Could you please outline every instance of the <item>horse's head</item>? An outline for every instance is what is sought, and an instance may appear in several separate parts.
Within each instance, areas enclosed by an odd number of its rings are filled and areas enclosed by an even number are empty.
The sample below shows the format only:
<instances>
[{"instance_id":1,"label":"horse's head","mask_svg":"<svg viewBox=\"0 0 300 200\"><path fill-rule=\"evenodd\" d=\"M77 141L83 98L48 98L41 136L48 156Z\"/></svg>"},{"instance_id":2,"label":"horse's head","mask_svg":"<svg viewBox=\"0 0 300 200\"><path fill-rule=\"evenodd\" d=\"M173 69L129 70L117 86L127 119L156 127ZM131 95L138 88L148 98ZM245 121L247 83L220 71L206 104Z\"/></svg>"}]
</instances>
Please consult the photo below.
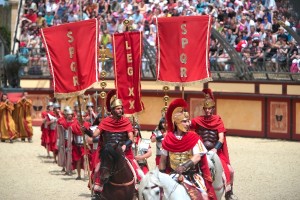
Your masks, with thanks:
<instances>
[{"instance_id":1,"label":"horse's head","mask_svg":"<svg viewBox=\"0 0 300 200\"><path fill-rule=\"evenodd\" d=\"M118 144L114 145L110 144L106 144L106 145L102 147L100 154L101 163L100 168L100 179L103 184L107 183L112 175L115 173L118 161L123 154L121 147Z\"/></svg>"},{"instance_id":2,"label":"horse's head","mask_svg":"<svg viewBox=\"0 0 300 200\"><path fill-rule=\"evenodd\" d=\"M158 168L155 168L155 169L147 173L140 182L139 191L141 191L139 194L139 199L150 200L157 200L161 199L162 185L159 179L159 172Z\"/></svg>"}]
</instances>

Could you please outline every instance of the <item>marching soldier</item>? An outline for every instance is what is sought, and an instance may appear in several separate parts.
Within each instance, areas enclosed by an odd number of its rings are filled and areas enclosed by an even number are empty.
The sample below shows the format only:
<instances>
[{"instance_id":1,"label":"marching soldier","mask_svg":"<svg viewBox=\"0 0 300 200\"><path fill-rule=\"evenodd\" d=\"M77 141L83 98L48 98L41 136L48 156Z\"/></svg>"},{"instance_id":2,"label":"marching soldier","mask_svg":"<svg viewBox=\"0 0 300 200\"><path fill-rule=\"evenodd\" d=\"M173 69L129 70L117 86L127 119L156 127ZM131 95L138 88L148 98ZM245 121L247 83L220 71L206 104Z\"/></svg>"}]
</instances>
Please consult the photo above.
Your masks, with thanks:
<instances>
[{"instance_id":1,"label":"marching soldier","mask_svg":"<svg viewBox=\"0 0 300 200\"><path fill-rule=\"evenodd\" d=\"M215 104L214 98L211 89L204 89L203 91L205 95L204 103L203 108L205 115L196 117L197 118L192 119L191 125L201 137L207 150L216 152L221 160L225 175L226 180L224 182L226 183L225 192L226 190L225 196L226 200L234 200L238 198L233 194L232 185L233 187L233 179L234 171L230 164L230 162L227 145L226 138L226 130L224 126L223 122L220 116L214 114Z\"/></svg>"},{"instance_id":2,"label":"marching soldier","mask_svg":"<svg viewBox=\"0 0 300 200\"><path fill-rule=\"evenodd\" d=\"M175 99L170 104L167 111L166 116L169 131L164 139L162 143L162 153L159 168L161 172L165 172L169 156L169 161L172 171L171 173L173 178L182 183L191 197L192 200L203 199L208 200L209 198L216 199L214 189L212 186L212 179L206 157L207 151L200 139L200 138L195 132L189 131L190 124L189 119L189 114L183 110L188 104L182 99Z\"/></svg>"}]
</instances>

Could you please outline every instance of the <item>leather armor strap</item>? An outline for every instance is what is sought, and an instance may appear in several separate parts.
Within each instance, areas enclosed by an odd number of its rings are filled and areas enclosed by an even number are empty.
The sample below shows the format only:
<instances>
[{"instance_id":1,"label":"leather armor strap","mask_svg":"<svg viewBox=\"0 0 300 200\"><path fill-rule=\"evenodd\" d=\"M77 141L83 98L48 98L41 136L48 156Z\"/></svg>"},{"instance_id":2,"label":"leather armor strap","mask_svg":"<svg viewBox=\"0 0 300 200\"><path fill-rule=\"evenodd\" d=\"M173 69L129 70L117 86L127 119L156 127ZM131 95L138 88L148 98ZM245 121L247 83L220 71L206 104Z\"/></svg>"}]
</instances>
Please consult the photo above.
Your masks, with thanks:
<instances>
[{"instance_id":1,"label":"leather armor strap","mask_svg":"<svg viewBox=\"0 0 300 200\"><path fill-rule=\"evenodd\" d=\"M82 128L84 128L84 134L88 135L89 137L93 137L93 133L90 129L86 129L83 125Z\"/></svg>"},{"instance_id":2,"label":"leather armor strap","mask_svg":"<svg viewBox=\"0 0 300 200\"><path fill-rule=\"evenodd\" d=\"M96 138L93 138L92 142L94 143L98 143L99 139L99 137L94 137Z\"/></svg>"},{"instance_id":3,"label":"leather armor strap","mask_svg":"<svg viewBox=\"0 0 300 200\"><path fill-rule=\"evenodd\" d=\"M214 148L218 150L222 147L223 144L219 141L216 142L218 143L216 143Z\"/></svg>"},{"instance_id":4,"label":"leather armor strap","mask_svg":"<svg viewBox=\"0 0 300 200\"><path fill-rule=\"evenodd\" d=\"M163 137L163 135L159 135L161 136L157 136L156 139L158 142L162 142L161 141Z\"/></svg>"},{"instance_id":5,"label":"leather armor strap","mask_svg":"<svg viewBox=\"0 0 300 200\"><path fill-rule=\"evenodd\" d=\"M194 167L195 166L192 160L188 160L188 161L182 164L182 165L185 169L185 171L186 171Z\"/></svg>"},{"instance_id":6,"label":"leather armor strap","mask_svg":"<svg viewBox=\"0 0 300 200\"><path fill-rule=\"evenodd\" d=\"M128 140L124 143L126 146L127 149L132 143L132 140L128 139L130 140Z\"/></svg>"}]
</instances>

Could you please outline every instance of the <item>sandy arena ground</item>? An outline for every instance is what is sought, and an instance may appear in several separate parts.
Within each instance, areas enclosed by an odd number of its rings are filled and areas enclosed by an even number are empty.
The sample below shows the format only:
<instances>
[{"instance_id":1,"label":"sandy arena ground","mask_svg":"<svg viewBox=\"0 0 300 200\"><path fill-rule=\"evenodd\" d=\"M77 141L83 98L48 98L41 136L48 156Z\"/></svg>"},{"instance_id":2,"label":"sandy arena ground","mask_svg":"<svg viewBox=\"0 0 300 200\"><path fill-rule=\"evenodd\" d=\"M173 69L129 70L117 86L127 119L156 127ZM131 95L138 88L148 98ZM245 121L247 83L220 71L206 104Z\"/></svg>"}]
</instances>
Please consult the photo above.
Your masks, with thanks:
<instances>
[{"instance_id":1,"label":"sandy arena ground","mask_svg":"<svg viewBox=\"0 0 300 200\"><path fill-rule=\"evenodd\" d=\"M240 200L300 200L300 189L300 160L300 143L287 141L234 137L228 137L229 151L232 165L235 170L235 184L234 191ZM53 159L46 159L46 151L40 144L40 129L35 126L34 131L33 143L23 142L18 141L13 144L7 143L0 143L0 170L1 174L0 183L0 199L5 200L71 200L90 199L90 192L87 187L88 180L75 180L76 174L72 176L65 176L59 167L53 163ZM155 151L149 161L152 169L154 165ZM149 138L151 132L143 132L144 137Z\"/></svg>"}]
</instances>

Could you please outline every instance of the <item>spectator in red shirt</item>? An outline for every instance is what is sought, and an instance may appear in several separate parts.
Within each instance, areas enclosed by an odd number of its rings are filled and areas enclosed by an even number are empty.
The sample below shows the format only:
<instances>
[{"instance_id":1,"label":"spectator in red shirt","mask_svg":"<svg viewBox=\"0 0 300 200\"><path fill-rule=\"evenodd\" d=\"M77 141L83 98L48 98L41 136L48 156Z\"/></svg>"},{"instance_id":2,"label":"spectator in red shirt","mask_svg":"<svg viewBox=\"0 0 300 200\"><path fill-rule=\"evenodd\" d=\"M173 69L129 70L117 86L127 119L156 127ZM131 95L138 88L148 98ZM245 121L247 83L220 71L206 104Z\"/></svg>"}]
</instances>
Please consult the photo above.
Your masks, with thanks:
<instances>
[{"instance_id":1,"label":"spectator in red shirt","mask_svg":"<svg viewBox=\"0 0 300 200\"><path fill-rule=\"evenodd\" d=\"M33 9L31 7L29 10L29 13L24 15L25 18L32 23L36 23L37 19L37 15Z\"/></svg>"}]
</instances>

